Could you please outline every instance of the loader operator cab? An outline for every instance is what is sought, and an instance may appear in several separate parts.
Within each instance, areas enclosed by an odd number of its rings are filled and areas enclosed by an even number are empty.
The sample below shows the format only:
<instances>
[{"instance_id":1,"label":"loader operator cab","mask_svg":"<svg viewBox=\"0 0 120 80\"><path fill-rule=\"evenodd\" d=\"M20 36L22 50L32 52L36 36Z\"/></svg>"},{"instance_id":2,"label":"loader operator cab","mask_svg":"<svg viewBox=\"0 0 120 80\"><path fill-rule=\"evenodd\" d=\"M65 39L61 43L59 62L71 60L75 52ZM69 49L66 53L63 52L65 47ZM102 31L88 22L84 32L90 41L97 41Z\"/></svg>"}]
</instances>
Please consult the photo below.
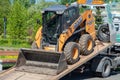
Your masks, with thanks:
<instances>
[{"instance_id":1,"label":"loader operator cab","mask_svg":"<svg viewBox=\"0 0 120 80\"><path fill-rule=\"evenodd\" d=\"M43 31L42 29L43 37L43 42L46 43L54 45L58 44L57 43L57 41L61 33L67 29L68 29L69 26L78 18L79 14L79 12L78 7L74 6L71 6L67 7L63 5L53 5L55 6L51 6L43 10L42 13L43 19L42 17L43 21Z\"/></svg>"},{"instance_id":2,"label":"loader operator cab","mask_svg":"<svg viewBox=\"0 0 120 80\"><path fill-rule=\"evenodd\" d=\"M42 32L44 36L44 39L49 41L49 42L53 41L54 42L57 37L58 33L59 35L60 30L59 26L60 28L60 16L58 15L54 12L50 11L46 11L43 15L43 32Z\"/></svg>"}]
</instances>

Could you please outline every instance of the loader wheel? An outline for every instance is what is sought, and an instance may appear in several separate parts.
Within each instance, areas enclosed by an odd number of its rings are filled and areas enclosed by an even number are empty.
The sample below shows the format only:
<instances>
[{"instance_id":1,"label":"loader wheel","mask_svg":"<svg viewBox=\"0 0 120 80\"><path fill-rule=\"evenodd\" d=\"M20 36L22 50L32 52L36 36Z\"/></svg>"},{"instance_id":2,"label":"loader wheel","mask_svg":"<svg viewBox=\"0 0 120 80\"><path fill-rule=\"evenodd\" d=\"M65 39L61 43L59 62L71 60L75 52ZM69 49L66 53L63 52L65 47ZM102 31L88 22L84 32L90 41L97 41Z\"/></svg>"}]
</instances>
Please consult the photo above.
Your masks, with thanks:
<instances>
[{"instance_id":1,"label":"loader wheel","mask_svg":"<svg viewBox=\"0 0 120 80\"><path fill-rule=\"evenodd\" d=\"M32 44L31 48L34 49L38 49L36 42L34 41Z\"/></svg>"},{"instance_id":2,"label":"loader wheel","mask_svg":"<svg viewBox=\"0 0 120 80\"><path fill-rule=\"evenodd\" d=\"M73 64L77 62L80 58L79 56L80 54L80 48L78 44L74 42L70 42L66 44L64 49L64 53L66 57L68 65L69 64Z\"/></svg>"},{"instance_id":3,"label":"loader wheel","mask_svg":"<svg viewBox=\"0 0 120 80\"><path fill-rule=\"evenodd\" d=\"M106 42L110 42L110 35L109 26L108 28L107 24L103 24L105 25L101 25L98 30L97 36L100 41Z\"/></svg>"},{"instance_id":4,"label":"loader wheel","mask_svg":"<svg viewBox=\"0 0 120 80\"><path fill-rule=\"evenodd\" d=\"M79 41L81 52L82 55L88 55L93 51L94 43L94 42L92 38L89 34L83 34L80 39Z\"/></svg>"}]
</instances>

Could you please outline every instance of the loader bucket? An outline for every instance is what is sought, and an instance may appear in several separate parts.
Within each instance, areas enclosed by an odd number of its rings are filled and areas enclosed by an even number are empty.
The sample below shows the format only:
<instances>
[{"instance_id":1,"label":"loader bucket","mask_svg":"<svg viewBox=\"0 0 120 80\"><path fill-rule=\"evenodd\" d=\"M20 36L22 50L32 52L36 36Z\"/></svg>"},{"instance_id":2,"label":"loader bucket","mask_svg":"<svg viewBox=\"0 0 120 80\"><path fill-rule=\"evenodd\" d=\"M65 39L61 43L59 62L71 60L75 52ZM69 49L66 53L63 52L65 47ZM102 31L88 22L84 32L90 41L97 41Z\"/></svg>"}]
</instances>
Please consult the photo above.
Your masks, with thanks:
<instances>
[{"instance_id":1,"label":"loader bucket","mask_svg":"<svg viewBox=\"0 0 120 80\"><path fill-rule=\"evenodd\" d=\"M16 70L21 71L29 72L34 73L43 74L52 75L56 75L62 72L63 71L67 68L67 64L66 59L64 53L54 52L47 51L36 49L21 49L20 51L16 65Z\"/></svg>"}]
</instances>

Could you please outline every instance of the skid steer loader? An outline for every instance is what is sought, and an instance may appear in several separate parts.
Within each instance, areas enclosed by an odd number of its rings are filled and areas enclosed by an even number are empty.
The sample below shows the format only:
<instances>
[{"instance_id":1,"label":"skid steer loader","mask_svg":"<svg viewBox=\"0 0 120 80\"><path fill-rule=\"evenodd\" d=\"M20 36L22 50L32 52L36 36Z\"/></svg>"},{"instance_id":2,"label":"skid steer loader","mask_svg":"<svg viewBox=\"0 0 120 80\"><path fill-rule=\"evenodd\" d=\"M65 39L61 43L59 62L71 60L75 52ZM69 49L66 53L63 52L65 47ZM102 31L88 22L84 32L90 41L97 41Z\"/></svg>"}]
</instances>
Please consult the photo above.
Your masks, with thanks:
<instances>
[{"instance_id":1,"label":"skid steer loader","mask_svg":"<svg viewBox=\"0 0 120 80\"><path fill-rule=\"evenodd\" d=\"M42 27L39 28L36 34L35 39L35 40L32 45L32 49L21 49L20 52L16 66L17 67L19 67L16 70L31 72L41 73L45 74L49 74L53 75L58 74L67 68L67 64L73 64L77 62L80 58L80 55L89 55L93 50L94 45L94 41L96 37L95 25L95 21L91 10L87 10L82 14L80 16L79 12L79 8L78 5L72 5L68 6L60 5L55 5L47 8L42 11L42 21L43 19Z\"/></svg>"}]
</instances>

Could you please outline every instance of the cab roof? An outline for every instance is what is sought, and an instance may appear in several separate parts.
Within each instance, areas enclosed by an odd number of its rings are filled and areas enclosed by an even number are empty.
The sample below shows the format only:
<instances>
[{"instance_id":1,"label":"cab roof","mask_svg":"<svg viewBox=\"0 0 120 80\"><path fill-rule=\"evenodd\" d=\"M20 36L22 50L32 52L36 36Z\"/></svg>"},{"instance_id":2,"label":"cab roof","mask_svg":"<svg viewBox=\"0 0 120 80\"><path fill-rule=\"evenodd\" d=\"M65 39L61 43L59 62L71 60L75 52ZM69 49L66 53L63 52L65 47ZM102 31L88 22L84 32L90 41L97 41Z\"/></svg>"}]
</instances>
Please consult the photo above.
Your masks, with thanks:
<instances>
[{"instance_id":1,"label":"cab roof","mask_svg":"<svg viewBox=\"0 0 120 80\"><path fill-rule=\"evenodd\" d=\"M64 11L68 8L73 6L66 7L65 5L54 5L52 6L51 6L47 8L43 9L43 11L56 11L54 12L59 11Z\"/></svg>"}]
</instances>

